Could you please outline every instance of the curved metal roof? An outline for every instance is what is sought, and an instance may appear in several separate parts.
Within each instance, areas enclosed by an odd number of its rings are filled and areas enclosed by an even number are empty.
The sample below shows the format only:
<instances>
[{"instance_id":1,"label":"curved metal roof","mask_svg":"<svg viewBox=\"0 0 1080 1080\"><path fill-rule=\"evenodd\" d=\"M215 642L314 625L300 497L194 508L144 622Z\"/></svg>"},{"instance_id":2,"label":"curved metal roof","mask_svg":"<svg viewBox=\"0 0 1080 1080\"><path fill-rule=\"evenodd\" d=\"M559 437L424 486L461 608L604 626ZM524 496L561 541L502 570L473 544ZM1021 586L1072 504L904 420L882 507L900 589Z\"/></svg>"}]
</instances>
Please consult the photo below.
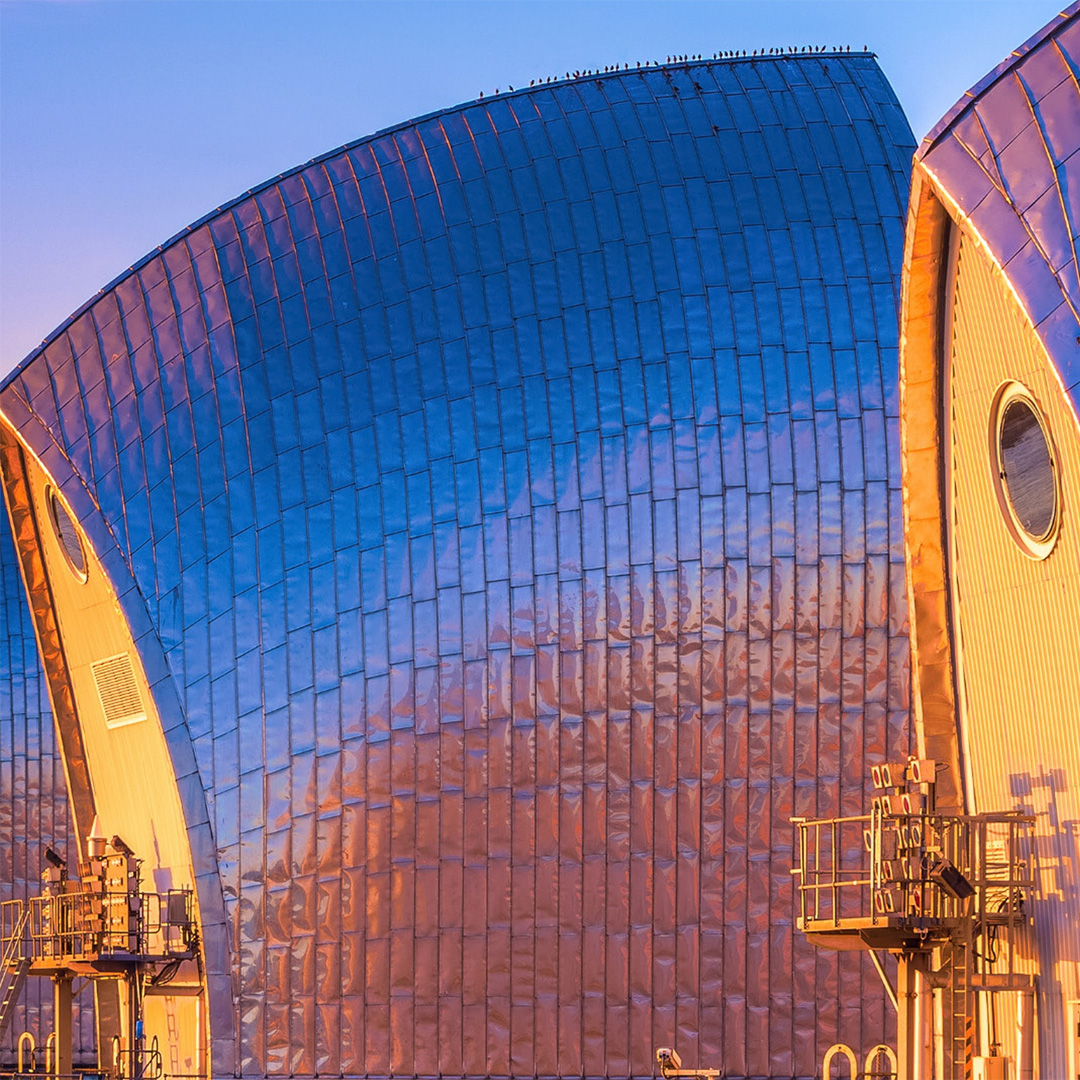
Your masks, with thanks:
<instances>
[{"instance_id":1,"label":"curved metal roof","mask_svg":"<svg viewBox=\"0 0 1080 1080\"><path fill-rule=\"evenodd\" d=\"M1080 267L1076 255L1080 234L1080 20L1076 19L1080 6L1074 3L1012 54L965 95L923 141L916 156L978 232L1015 291L1052 358L1076 408L1080 408Z\"/></svg>"},{"instance_id":2,"label":"curved metal roof","mask_svg":"<svg viewBox=\"0 0 1080 1080\"><path fill-rule=\"evenodd\" d=\"M896 301L912 136L872 56L818 55L678 64L556 83L448 110L345 147L239 198L152 253L65 324L2 385L0 407L55 478L114 582L156 688L174 685L179 707L160 710L191 807L204 795L214 820L192 826L201 888L220 887L230 923L213 936L214 1070L259 1074L623 1075L651 1073L653 1038L676 1032L681 1053L738 1074L809 1074L834 1038L873 1043L889 1021L875 973L850 956L825 964L793 933L790 816L861 809L866 762L908 750L908 684L897 448Z\"/></svg>"}]
</instances>

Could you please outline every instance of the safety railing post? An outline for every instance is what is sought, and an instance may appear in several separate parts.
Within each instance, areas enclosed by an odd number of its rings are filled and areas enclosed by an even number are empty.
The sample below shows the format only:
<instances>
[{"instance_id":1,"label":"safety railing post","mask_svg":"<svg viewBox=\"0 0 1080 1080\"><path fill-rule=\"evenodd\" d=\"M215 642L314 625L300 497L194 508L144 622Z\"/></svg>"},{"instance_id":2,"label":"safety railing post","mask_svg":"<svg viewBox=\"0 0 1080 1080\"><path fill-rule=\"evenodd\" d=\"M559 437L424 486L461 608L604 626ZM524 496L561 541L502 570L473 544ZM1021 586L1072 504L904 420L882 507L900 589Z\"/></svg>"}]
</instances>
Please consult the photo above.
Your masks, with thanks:
<instances>
[{"instance_id":1,"label":"safety railing post","mask_svg":"<svg viewBox=\"0 0 1080 1080\"><path fill-rule=\"evenodd\" d=\"M839 825L837 819L832 819L830 831L830 839L831 849L830 854L832 891L831 896L832 917L835 925L839 920L840 888L837 870L840 846L839 841Z\"/></svg>"}]
</instances>

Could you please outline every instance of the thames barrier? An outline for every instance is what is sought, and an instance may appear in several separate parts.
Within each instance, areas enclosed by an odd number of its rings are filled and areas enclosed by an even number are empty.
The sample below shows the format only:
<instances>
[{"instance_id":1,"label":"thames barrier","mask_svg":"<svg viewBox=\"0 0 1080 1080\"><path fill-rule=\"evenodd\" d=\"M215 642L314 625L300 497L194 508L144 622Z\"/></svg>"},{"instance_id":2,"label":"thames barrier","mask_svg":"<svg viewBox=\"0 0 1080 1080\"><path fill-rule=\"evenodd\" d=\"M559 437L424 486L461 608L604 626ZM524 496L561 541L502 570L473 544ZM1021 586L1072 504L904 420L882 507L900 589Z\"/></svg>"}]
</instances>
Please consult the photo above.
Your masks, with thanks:
<instances>
[{"instance_id":1,"label":"thames barrier","mask_svg":"<svg viewBox=\"0 0 1080 1080\"><path fill-rule=\"evenodd\" d=\"M339 148L247 192L168 240L94 296L0 383L2 639L0 658L0 1072L65 1077L814 1078L1059 1080L1080 1075L1080 541L1072 498L1080 499L1080 18L1075 4L989 72L918 145L873 53L848 49L712 55L573 75L428 115Z\"/></svg>"}]
</instances>

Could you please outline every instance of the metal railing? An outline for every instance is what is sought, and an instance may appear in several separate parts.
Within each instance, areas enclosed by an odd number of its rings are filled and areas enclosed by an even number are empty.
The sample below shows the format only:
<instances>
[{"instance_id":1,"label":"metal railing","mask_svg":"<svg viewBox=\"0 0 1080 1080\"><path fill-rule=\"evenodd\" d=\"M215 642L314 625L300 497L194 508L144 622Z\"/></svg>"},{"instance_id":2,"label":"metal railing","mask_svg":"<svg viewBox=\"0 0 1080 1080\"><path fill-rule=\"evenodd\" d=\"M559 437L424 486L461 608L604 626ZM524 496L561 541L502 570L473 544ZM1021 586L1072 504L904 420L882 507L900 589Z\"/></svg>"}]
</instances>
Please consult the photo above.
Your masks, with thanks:
<instances>
[{"instance_id":1,"label":"metal railing","mask_svg":"<svg viewBox=\"0 0 1080 1080\"><path fill-rule=\"evenodd\" d=\"M1030 836L1034 818L1014 814L951 815L935 813L889 814L876 804L870 815L815 820L793 819L797 832L799 912L802 926L838 927L849 919L868 920L870 925L912 921L924 924L946 923L974 915L986 922L1014 923L1020 916L1023 897L1033 888L1033 877L1025 855L1032 850Z\"/></svg>"},{"instance_id":2,"label":"metal railing","mask_svg":"<svg viewBox=\"0 0 1080 1080\"><path fill-rule=\"evenodd\" d=\"M179 889L163 894L122 890L109 890L73 883L58 892L31 898L25 909L22 900L5 901L0 907L0 944L6 964L27 956L34 962L75 961L115 957L144 956L167 958L191 955L196 944L191 890Z\"/></svg>"},{"instance_id":3,"label":"metal railing","mask_svg":"<svg viewBox=\"0 0 1080 1080\"><path fill-rule=\"evenodd\" d=\"M4 1035L10 1023L15 1005L24 983L28 964L23 955L23 947L29 915L21 900L5 901L0 909L0 927L7 936L3 941L2 955L0 959L0 1038Z\"/></svg>"},{"instance_id":4,"label":"metal railing","mask_svg":"<svg viewBox=\"0 0 1080 1080\"><path fill-rule=\"evenodd\" d=\"M793 873L800 877L799 892L799 912L803 920L840 922L844 918L858 917L868 905L872 878L864 844L864 836L871 820L869 815L855 817L812 820L793 819L797 832L797 863Z\"/></svg>"},{"instance_id":5,"label":"metal railing","mask_svg":"<svg viewBox=\"0 0 1080 1080\"><path fill-rule=\"evenodd\" d=\"M138 1049L123 1049L115 1053L114 1062L115 1075L119 1078L140 1078L140 1080L161 1080L164 1074L163 1057L155 1044L152 1048Z\"/></svg>"},{"instance_id":6,"label":"metal railing","mask_svg":"<svg viewBox=\"0 0 1080 1080\"><path fill-rule=\"evenodd\" d=\"M112 1065L77 1068L72 1073L56 1073L55 1068L56 1032L50 1033L43 1048L38 1046L31 1032L25 1031L19 1037L15 1069L9 1071L0 1066L0 1080L11 1078L48 1078L52 1080L93 1080L98 1077L117 1080L210 1080L203 1074L175 1074L166 1072L156 1036L148 1047L124 1048L117 1036L112 1049ZM39 1062L44 1049L44 1066Z\"/></svg>"},{"instance_id":7,"label":"metal railing","mask_svg":"<svg viewBox=\"0 0 1080 1080\"><path fill-rule=\"evenodd\" d=\"M22 945L25 935L28 917L25 902L19 898L0 902L0 964L6 967L12 964L22 955L23 949Z\"/></svg>"}]
</instances>

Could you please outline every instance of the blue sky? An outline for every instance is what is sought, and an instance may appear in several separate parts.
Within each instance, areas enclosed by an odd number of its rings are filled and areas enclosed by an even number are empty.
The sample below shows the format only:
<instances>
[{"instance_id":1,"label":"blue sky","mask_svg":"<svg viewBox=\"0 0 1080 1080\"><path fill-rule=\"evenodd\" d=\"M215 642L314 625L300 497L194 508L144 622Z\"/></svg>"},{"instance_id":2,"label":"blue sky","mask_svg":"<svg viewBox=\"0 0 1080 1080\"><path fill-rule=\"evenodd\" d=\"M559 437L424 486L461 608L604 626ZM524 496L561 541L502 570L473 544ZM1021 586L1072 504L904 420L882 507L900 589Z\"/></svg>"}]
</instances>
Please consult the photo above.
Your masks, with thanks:
<instances>
[{"instance_id":1,"label":"blue sky","mask_svg":"<svg viewBox=\"0 0 1080 1080\"><path fill-rule=\"evenodd\" d=\"M847 45L874 50L920 138L965 90L1061 9L1053 0L751 0L441 0L0 0L0 374L11 368L70 313L129 265L193 220L258 183L325 151L400 121L550 74L678 54L792 45Z\"/></svg>"}]
</instances>

